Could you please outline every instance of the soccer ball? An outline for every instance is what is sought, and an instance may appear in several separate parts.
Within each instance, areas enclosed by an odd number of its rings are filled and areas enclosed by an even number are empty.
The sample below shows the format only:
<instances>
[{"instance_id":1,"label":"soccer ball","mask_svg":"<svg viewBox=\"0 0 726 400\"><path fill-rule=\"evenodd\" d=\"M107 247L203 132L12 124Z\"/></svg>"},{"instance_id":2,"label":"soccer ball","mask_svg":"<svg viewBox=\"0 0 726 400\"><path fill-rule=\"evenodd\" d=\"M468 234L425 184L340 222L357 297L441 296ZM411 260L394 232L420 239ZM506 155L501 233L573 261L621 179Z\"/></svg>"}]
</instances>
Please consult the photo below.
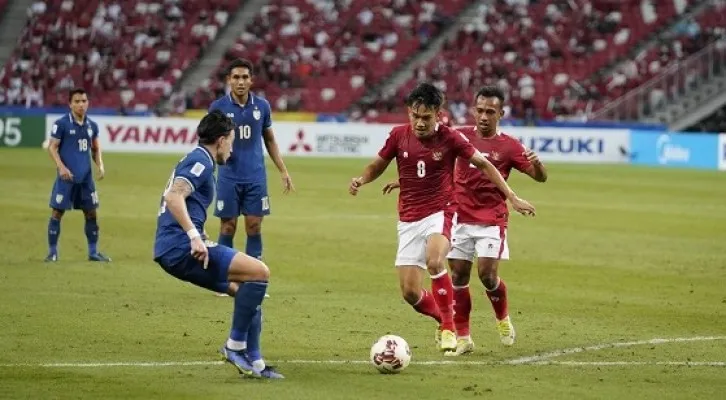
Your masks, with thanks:
<instances>
[{"instance_id":1,"label":"soccer ball","mask_svg":"<svg viewBox=\"0 0 726 400\"><path fill-rule=\"evenodd\" d=\"M394 374L399 373L405 369L409 364L411 359L411 352L408 344L404 339L399 336L393 335L385 335L378 339L373 345L370 352L370 359L375 368L380 372L386 374Z\"/></svg>"}]
</instances>

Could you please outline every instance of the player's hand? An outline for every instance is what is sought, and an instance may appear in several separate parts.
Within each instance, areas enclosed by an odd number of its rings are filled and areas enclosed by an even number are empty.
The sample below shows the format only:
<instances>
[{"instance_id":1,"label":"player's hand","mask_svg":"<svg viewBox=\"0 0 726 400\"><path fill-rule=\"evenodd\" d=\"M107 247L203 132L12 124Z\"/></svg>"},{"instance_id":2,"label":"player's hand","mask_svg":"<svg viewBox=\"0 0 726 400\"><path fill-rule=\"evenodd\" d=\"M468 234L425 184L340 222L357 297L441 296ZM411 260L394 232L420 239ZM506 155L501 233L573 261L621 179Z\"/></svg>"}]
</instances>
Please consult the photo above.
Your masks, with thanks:
<instances>
[{"instance_id":1,"label":"player's hand","mask_svg":"<svg viewBox=\"0 0 726 400\"><path fill-rule=\"evenodd\" d=\"M294 186L291 178L288 173L283 173L281 176L283 187L283 193L286 194L296 191Z\"/></svg>"},{"instance_id":2,"label":"player's hand","mask_svg":"<svg viewBox=\"0 0 726 400\"><path fill-rule=\"evenodd\" d=\"M528 216L535 216L535 207L527 201L516 196L514 196L510 201L510 202L515 210L523 215Z\"/></svg>"},{"instance_id":3,"label":"player's hand","mask_svg":"<svg viewBox=\"0 0 726 400\"><path fill-rule=\"evenodd\" d=\"M351 183L349 189L349 193L354 196L358 193L359 189L363 184L362 177L352 178Z\"/></svg>"},{"instance_id":4,"label":"player's hand","mask_svg":"<svg viewBox=\"0 0 726 400\"><path fill-rule=\"evenodd\" d=\"M98 180L102 180L104 178L105 174L105 170L103 165L99 166L98 167L98 171L97 178Z\"/></svg>"},{"instance_id":5,"label":"player's hand","mask_svg":"<svg viewBox=\"0 0 726 400\"><path fill-rule=\"evenodd\" d=\"M394 190L401 187L398 181L393 181L388 183L384 186L384 187L382 191L384 195L387 194L391 193Z\"/></svg>"},{"instance_id":6,"label":"player's hand","mask_svg":"<svg viewBox=\"0 0 726 400\"><path fill-rule=\"evenodd\" d=\"M63 166L64 167L59 168L59 174L62 180L67 181L72 181L73 179L73 175L71 172L67 167Z\"/></svg>"},{"instance_id":7,"label":"player's hand","mask_svg":"<svg viewBox=\"0 0 726 400\"><path fill-rule=\"evenodd\" d=\"M523 154L524 156L530 163L535 164L540 164L541 162L539 159L538 155L534 151L527 149Z\"/></svg>"},{"instance_id":8,"label":"player's hand","mask_svg":"<svg viewBox=\"0 0 726 400\"><path fill-rule=\"evenodd\" d=\"M208 254L208 250L204 242L200 236L198 236L191 240L191 253L194 258L203 263L203 268L207 269L209 259Z\"/></svg>"}]
</instances>

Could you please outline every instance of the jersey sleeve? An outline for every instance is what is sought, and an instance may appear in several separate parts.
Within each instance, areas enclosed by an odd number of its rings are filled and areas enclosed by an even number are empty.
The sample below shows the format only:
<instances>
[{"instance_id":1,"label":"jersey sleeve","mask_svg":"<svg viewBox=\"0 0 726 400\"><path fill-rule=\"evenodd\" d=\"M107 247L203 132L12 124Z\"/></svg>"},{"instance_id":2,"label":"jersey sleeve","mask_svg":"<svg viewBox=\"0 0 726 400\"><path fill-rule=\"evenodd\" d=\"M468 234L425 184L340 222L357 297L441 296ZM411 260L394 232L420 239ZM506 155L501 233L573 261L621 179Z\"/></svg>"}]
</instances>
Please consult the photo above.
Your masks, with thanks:
<instances>
[{"instance_id":1,"label":"jersey sleeve","mask_svg":"<svg viewBox=\"0 0 726 400\"><path fill-rule=\"evenodd\" d=\"M452 147L456 156L469 160L477 151L464 134L456 130L451 130L451 141Z\"/></svg>"},{"instance_id":2,"label":"jersey sleeve","mask_svg":"<svg viewBox=\"0 0 726 400\"><path fill-rule=\"evenodd\" d=\"M200 159L187 157L177 165L174 176L175 179L179 178L188 182L191 186L194 192L198 186L199 188L213 173L213 167L210 163Z\"/></svg>"},{"instance_id":3,"label":"jersey sleeve","mask_svg":"<svg viewBox=\"0 0 726 400\"><path fill-rule=\"evenodd\" d=\"M50 135L52 137L59 140L63 138L63 135L65 130L63 124L60 123L60 121L56 121L51 128Z\"/></svg>"},{"instance_id":4,"label":"jersey sleeve","mask_svg":"<svg viewBox=\"0 0 726 400\"><path fill-rule=\"evenodd\" d=\"M395 130L392 130L389 134L384 145L378 153L380 157L386 160L391 160L395 158L398 150L398 138Z\"/></svg>"},{"instance_id":5,"label":"jersey sleeve","mask_svg":"<svg viewBox=\"0 0 726 400\"><path fill-rule=\"evenodd\" d=\"M99 135L99 128L97 123L93 122L91 125L92 134L91 139L94 140L98 139Z\"/></svg>"},{"instance_id":6,"label":"jersey sleeve","mask_svg":"<svg viewBox=\"0 0 726 400\"><path fill-rule=\"evenodd\" d=\"M211 112L219 108L217 104L218 103L216 100L212 102L208 109L208 112Z\"/></svg>"},{"instance_id":7,"label":"jersey sleeve","mask_svg":"<svg viewBox=\"0 0 726 400\"><path fill-rule=\"evenodd\" d=\"M510 146L512 165L514 168L521 172L525 172L531 165L531 162L524 156L525 148L519 141L515 140L510 140Z\"/></svg>"}]
</instances>

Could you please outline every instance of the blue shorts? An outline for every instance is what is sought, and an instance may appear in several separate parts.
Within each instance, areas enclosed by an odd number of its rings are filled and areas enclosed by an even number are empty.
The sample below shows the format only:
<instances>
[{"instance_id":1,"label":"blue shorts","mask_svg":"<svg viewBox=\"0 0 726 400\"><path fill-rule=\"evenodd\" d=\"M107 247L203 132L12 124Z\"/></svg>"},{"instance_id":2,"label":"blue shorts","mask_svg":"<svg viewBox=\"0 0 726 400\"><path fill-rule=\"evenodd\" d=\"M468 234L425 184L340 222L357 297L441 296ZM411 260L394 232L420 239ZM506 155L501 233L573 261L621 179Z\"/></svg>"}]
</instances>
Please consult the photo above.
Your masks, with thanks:
<instances>
[{"instance_id":1,"label":"blue shorts","mask_svg":"<svg viewBox=\"0 0 726 400\"><path fill-rule=\"evenodd\" d=\"M236 218L240 215L258 216L262 217L270 214L270 206L266 182L248 183L236 183L228 180L220 179L217 183L216 202L214 216L221 218Z\"/></svg>"},{"instance_id":2,"label":"blue shorts","mask_svg":"<svg viewBox=\"0 0 726 400\"><path fill-rule=\"evenodd\" d=\"M184 251L186 254L182 257L181 261L177 261L179 257L174 254L166 254L154 260L168 273L183 281L189 282L197 286L216 292L226 292L229 286L228 277L228 271L232 261L238 250L216 244L208 244L208 249L209 259L207 268L204 270L203 263L195 259L190 253L190 249Z\"/></svg>"},{"instance_id":3,"label":"blue shorts","mask_svg":"<svg viewBox=\"0 0 726 400\"><path fill-rule=\"evenodd\" d=\"M53 186L49 204L50 208L64 210L76 209L89 210L97 209L99 206L99 201L92 175L88 174L89 175L80 182L65 181L57 177Z\"/></svg>"}]
</instances>

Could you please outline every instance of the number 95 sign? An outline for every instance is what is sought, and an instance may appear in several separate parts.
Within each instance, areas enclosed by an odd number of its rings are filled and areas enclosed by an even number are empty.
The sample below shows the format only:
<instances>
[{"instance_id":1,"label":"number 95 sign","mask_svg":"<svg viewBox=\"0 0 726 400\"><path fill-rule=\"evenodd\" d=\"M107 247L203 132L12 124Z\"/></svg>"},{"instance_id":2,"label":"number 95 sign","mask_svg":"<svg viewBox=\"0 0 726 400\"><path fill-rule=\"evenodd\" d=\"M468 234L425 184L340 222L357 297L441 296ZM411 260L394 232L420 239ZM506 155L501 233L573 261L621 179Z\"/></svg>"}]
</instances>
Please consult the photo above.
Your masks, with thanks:
<instances>
[{"instance_id":1,"label":"number 95 sign","mask_svg":"<svg viewBox=\"0 0 726 400\"><path fill-rule=\"evenodd\" d=\"M40 147L45 137L45 117L4 117L0 116L0 147Z\"/></svg>"}]
</instances>

